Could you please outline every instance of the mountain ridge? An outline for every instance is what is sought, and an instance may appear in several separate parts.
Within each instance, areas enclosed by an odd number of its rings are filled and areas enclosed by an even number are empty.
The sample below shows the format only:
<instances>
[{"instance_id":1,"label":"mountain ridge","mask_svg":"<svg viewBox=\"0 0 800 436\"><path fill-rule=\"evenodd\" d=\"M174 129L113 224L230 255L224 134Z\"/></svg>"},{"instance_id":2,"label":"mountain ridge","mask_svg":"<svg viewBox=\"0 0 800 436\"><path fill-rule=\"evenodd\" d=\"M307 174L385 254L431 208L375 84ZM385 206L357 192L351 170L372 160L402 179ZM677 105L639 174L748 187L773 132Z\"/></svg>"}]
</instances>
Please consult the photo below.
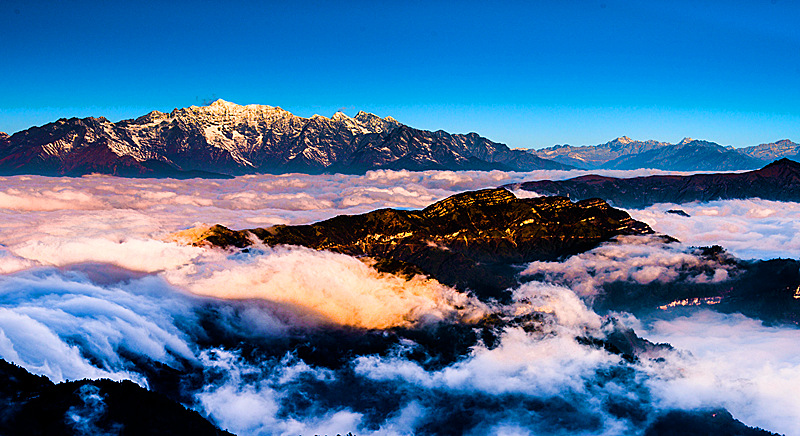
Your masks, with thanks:
<instances>
[{"instance_id":1,"label":"mountain ridge","mask_svg":"<svg viewBox=\"0 0 800 436\"><path fill-rule=\"evenodd\" d=\"M390 117L383 118L361 111L352 118L338 111L330 118L318 115L303 119L277 107L262 105L243 106L217 99L208 106L179 108L168 113L153 111L142 116L113 123L103 117L65 118L7 136L0 136L0 174L29 174L77 176L94 172L127 176L171 176L195 171L233 176L243 174L300 172L305 173L340 172L359 173L374 169L492 169L525 171L536 169L567 169L572 167L539 158L522 151L515 151L473 133L465 135L426 131L407 126Z\"/></svg>"},{"instance_id":2,"label":"mountain ridge","mask_svg":"<svg viewBox=\"0 0 800 436\"><path fill-rule=\"evenodd\" d=\"M578 146L560 145L528 151L537 156L586 169L629 169L650 168L674 171L694 171L705 170L728 171L757 169L770 162L783 157L800 157L800 145L787 139L751 147L737 148L721 145L711 141L686 138L674 144L652 140L643 141L633 140L625 135L603 144Z\"/></svg>"},{"instance_id":3,"label":"mountain ridge","mask_svg":"<svg viewBox=\"0 0 800 436\"><path fill-rule=\"evenodd\" d=\"M647 224L633 220L626 212L611 207L604 201L598 198L575 202L563 197L518 198L506 189L487 189L456 194L420 210L381 209L361 215L341 215L315 224L295 226L278 225L270 227L236 231L218 225L210 228L191 239L191 244L243 248L253 244L251 234L266 245L297 245L315 249L332 251L359 257L371 257L388 268L385 272L419 271L459 290L471 289L481 298L508 298L507 290L516 284L518 270L512 266L535 260L551 260L588 250L617 235L652 234L653 230Z\"/></svg>"},{"instance_id":4,"label":"mountain ridge","mask_svg":"<svg viewBox=\"0 0 800 436\"><path fill-rule=\"evenodd\" d=\"M677 203L748 198L757 197L767 200L784 201L800 201L800 163L784 158L767 165L760 169L741 173L698 174L687 176L663 175L629 178L619 178L590 175L559 181L546 180L526 182L504 186L508 189L518 189L536 192L541 195L557 195L566 196L573 200L601 197L616 207L642 208L658 203Z\"/></svg>"}]
</instances>

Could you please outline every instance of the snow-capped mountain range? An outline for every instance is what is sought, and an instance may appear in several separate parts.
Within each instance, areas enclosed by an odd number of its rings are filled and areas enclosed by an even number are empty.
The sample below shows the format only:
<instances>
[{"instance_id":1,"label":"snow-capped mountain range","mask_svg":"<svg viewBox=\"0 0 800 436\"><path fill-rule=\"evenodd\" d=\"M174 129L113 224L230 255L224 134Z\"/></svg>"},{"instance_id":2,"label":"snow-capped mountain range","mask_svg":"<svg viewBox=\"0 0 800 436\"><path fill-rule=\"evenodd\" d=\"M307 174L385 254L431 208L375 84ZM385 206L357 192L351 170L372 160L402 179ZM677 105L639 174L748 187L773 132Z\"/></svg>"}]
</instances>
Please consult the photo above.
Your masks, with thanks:
<instances>
[{"instance_id":1,"label":"snow-capped mountain range","mask_svg":"<svg viewBox=\"0 0 800 436\"><path fill-rule=\"evenodd\" d=\"M138 118L114 123L104 118L64 119L10 135L0 134L0 174L80 175L98 173L132 176L170 176L179 177L300 172L307 173L336 172L357 173L380 168L421 170L434 169L495 169L510 170L565 169L570 166L543 159L523 151L511 150L505 145L493 142L474 133L463 135L418 130L405 125L390 117L382 118L362 111L353 118L339 111L330 118L318 115L302 118L280 108L262 105L240 105L220 100L207 106L176 109L169 113L155 111Z\"/></svg>"}]
</instances>

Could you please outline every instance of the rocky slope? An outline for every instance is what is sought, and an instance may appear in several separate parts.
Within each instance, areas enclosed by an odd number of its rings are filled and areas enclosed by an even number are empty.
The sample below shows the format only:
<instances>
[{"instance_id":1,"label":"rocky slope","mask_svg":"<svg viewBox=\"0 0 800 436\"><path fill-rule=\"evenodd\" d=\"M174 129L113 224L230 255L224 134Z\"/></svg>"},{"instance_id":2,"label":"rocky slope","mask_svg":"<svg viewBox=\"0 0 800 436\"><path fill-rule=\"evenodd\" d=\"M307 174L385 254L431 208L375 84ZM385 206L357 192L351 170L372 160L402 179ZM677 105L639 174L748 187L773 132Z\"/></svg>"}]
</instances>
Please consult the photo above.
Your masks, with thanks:
<instances>
[{"instance_id":1,"label":"rocky slope","mask_svg":"<svg viewBox=\"0 0 800 436\"><path fill-rule=\"evenodd\" d=\"M232 231L221 226L214 226L196 240L196 244L243 247L251 244L249 234L253 234L267 245L288 244L338 252L355 256L367 256L378 260L377 268L395 272L421 272L459 289L471 289L484 298L504 298L504 291L515 284L517 271L512 265L538 260L550 260L590 249L616 235L653 233L646 224L632 220L627 213L610 207L602 200L592 199L574 203L563 197L519 199L505 189L492 189L458 194L418 211L383 209L361 215L337 217L311 225L295 226L278 226L240 231Z\"/></svg>"},{"instance_id":2,"label":"rocky slope","mask_svg":"<svg viewBox=\"0 0 800 436\"><path fill-rule=\"evenodd\" d=\"M339 111L329 118L316 115L310 118L298 117L280 108L260 105L242 106L219 100L208 106L176 109L169 114L155 111L136 119L113 123L104 118L62 119L47 125L0 137L0 174L82 175L95 172L125 176L160 176L179 177L208 176L212 173L230 175L254 173L321 172L359 172L381 168L425 170L430 169L496 169L511 170L562 169L568 167L491 141L476 134L460 135L419 130L404 125L390 117L382 118L361 111L352 118Z\"/></svg>"},{"instance_id":3,"label":"rocky slope","mask_svg":"<svg viewBox=\"0 0 800 436\"><path fill-rule=\"evenodd\" d=\"M652 168L675 171L688 171L711 170L726 171L752 169L758 168L771 161L770 157L776 154L764 150L756 157L757 152L746 149L735 149L731 147L724 147L716 143L686 138L676 144L653 141L635 141L625 136L607 143L595 146L583 146L577 147L562 145L530 151L531 153L544 158L586 169L625 169Z\"/></svg>"},{"instance_id":4,"label":"rocky slope","mask_svg":"<svg viewBox=\"0 0 800 436\"><path fill-rule=\"evenodd\" d=\"M566 196L574 200L599 197L605 199L617 207L642 208L657 203L681 203L693 201L708 201L720 199L739 199L756 197L769 200L784 201L800 201L800 163L787 159L781 159L758 170L740 173L698 174L690 176L658 176L640 177L624 179L591 175L560 181L534 181L506 187L536 192L542 195L557 195Z\"/></svg>"}]
</instances>

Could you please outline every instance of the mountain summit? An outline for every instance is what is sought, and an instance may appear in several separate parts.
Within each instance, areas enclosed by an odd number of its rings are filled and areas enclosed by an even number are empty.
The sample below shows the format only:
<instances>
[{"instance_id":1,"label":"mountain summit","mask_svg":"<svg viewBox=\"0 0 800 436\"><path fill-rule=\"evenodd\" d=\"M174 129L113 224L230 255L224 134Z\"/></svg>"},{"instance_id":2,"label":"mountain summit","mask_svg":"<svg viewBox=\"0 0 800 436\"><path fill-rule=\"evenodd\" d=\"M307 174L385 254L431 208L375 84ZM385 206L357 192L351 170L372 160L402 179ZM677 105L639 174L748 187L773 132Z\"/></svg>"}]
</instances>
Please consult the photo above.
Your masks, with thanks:
<instances>
[{"instance_id":1,"label":"mountain summit","mask_svg":"<svg viewBox=\"0 0 800 436\"><path fill-rule=\"evenodd\" d=\"M411 128L390 117L383 118L361 111L354 118L338 111L330 118L318 115L307 118L296 116L281 108L262 105L240 105L219 99L207 106L192 106L167 113L154 111L138 118L114 123L104 118L63 119L8 136L0 134L0 174L84 175L92 172L127 176L180 177L208 176L214 173L228 175L299 172L305 173L338 172L357 173L379 168L420 170L437 169L499 169L506 170L565 169L569 166L539 158L523 151L510 150L506 145L493 142L476 134L458 135L441 131L433 132Z\"/></svg>"}]
</instances>

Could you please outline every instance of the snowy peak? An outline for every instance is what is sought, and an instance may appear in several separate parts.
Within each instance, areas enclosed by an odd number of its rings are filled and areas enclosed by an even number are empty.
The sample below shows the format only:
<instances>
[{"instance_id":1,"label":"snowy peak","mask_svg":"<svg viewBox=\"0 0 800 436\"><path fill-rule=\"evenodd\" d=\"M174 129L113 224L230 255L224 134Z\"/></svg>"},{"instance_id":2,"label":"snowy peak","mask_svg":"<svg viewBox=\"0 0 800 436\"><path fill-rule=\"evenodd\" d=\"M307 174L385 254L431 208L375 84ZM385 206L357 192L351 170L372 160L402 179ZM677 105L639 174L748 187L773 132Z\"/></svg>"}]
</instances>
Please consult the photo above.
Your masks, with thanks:
<instances>
[{"instance_id":1,"label":"snowy peak","mask_svg":"<svg viewBox=\"0 0 800 436\"><path fill-rule=\"evenodd\" d=\"M270 106L258 105L242 105L219 98L214 101L205 107L212 108L222 108L233 109L251 107L262 107L262 106L271 108Z\"/></svg>"},{"instance_id":2,"label":"snowy peak","mask_svg":"<svg viewBox=\"0 0 800 436\"><path fill-rule=\"evenodd\" d=\"M154 110L147 114L135 119L134 122L137 124L147 124L156 122L167 119L171 116L170 115L159 111Z\"/></svg>"},{"instance_id":3,"label":"snowy peak","mask_svg":"<svg viewBox=\"0 0 800 436\"><path fill-rule=\"evenodd\" d=\"M689 137L686 137L682 139L677 145L685 145L695 141L695 140Z\"/></svg>"},{"instance_id":4,"label":"snowy peak","mask_svg":"<svg viewBox=\"0 0 800 436\"><path fill-rule=\"evenodd\" d=\"M340 111L336 111L331 118L332 120L337 121L343 121L350 120L351 118L347 116L347 115Z\"/></svg>"},{"instance_id":5,"label":"snowy peak","mask_svg":"<svg viewBox=\"0 0 800 436\"><path fill-rule=\"evenodd\" d=\"M360 110L353 119L370 131L377 133L387 132L402 125L392 117L388 116L385 118L381 118L374 114L361 111Z\"/></svg>"},{"instance_id":6,"label":"snowy peak","mask_svg":"<svg viewBox=\"0 0 800 436\"><path fill-rule=\"evenodd\" d=\"M635 142L635 141L630 138L626 136L616 138L614 141L611 142L616 142L622 144L627 144Z\"/></svg>"},{"instance_id":7,"label":"snowy peak","mask_svg":"<svg viewBox=\"0 0 800 436\"><path fill-rule=\"evenodd\" d=\"M390 117L383 119L375 115L361 111L357 116L352 118L341 111L335 112L330 118L316 114L308 118L303 118L281 108L264 105L239 105L222 99L218 99L207 106L191 106L185 109L176 109L169 115L174 118L178 118L184 123L206 127L210 125L219 125L234 129L238 126L246 125L255 130L266 128L276 133L296 130L296 127L305 125L312 121L335 128L345 128L355 134L384 133L402 124Z\"/></svg>"},{"instance_id":8,"label":"snowy peak","mask_svg":"<svg viewBox=\"0 0 800 436\"><path fill-rule=\"evenodd\" d=\"M211 107L225 107L233 105L234 106L239 106L233 103L229 102L228 102L222 99L217 99L208 106Z\"/></svg>"}]
</instances>

